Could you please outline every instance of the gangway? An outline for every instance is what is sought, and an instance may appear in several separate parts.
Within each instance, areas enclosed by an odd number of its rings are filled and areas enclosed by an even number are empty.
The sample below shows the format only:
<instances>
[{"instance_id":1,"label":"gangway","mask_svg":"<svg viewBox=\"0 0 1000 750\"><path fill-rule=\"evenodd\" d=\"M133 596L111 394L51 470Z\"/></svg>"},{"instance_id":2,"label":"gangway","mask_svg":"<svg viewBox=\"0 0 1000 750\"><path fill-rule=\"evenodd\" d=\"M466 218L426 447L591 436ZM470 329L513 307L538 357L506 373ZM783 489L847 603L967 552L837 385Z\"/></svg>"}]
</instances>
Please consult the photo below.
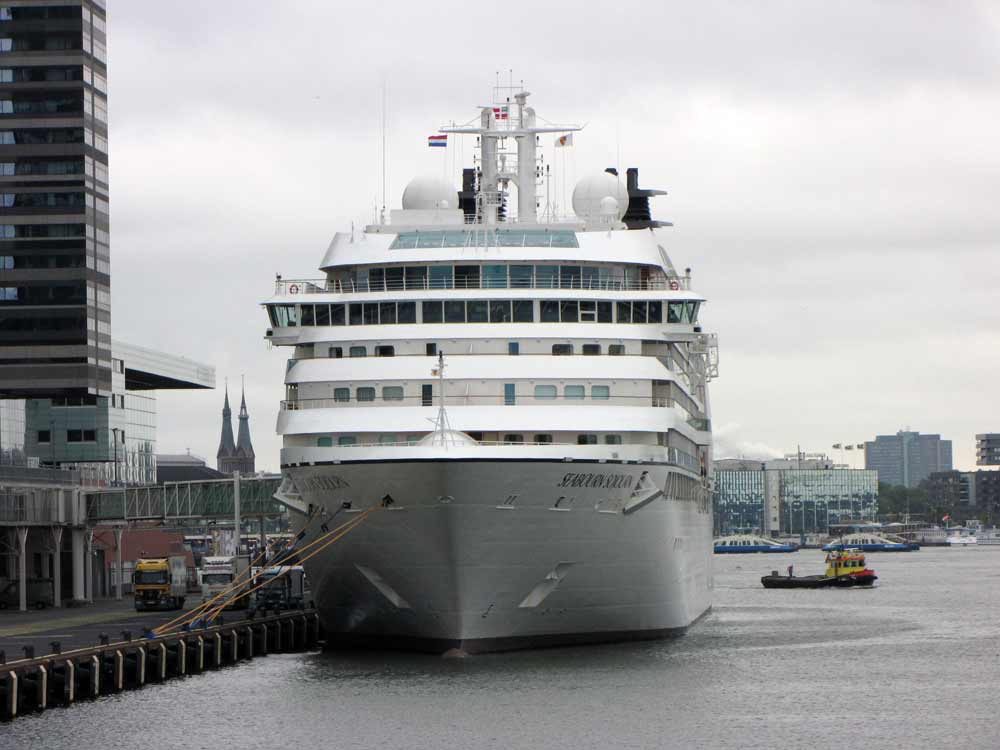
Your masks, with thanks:
<instances>
[{"instance_id":1,"label":"gangway","mask_svg":"<svg viewBox=\"0 0 1000 750\"><path fill-rule=\"evenodd\" d=\"M237 512L236 499L239 495L239 514L244 517L280 516L285 507L272 497L280 485L281 476L249 477L235 476L231 479L172 482L156 485L108 489L86 492L86 516L88 524L95 525L128 523L138 521L156 521L175 522L181 526L185 521L219 518L232 519Z\"/></svg>"}]
</instances>

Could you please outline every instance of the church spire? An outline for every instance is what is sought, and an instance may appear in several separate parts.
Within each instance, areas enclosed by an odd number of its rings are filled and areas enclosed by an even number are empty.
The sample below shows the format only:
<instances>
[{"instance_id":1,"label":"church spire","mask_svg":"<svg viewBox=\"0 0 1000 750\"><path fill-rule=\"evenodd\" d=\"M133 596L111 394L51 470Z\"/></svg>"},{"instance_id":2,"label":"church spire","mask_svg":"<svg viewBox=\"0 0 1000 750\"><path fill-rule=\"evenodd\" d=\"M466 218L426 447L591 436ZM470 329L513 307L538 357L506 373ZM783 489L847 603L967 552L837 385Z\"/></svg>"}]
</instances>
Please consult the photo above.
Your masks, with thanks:
<instances>
[{"instance_id":1,"label":"church spire","mask_svg":"<svg viewBox=\"0 0 1000 750\"><path fill-rule=\"evenodd\" d=\"M249 471L253 472L253 462L255 455L251 441L249 423L249 417L246 405L245 394L245 380L242 386L242 393L240 410L238 420L239 418L238 436L236 448L236 454L241 458L246 460L249 465Z\"/></svg>"},{"instance_id":2,"label":"church spire","mask_svg":"<svg viewBox=\"0 0 1000 750\"><path fill-rule=\"evenodd\" d=\"M224 471L223 467L223 460L234 457L236 450L236 446L234 440L231 418L232 414L228 397L228 382L226 382L225 397L222 415L223 420L219 447L217 454L217 465L220 471Z\"/></svg>"}]
</instances>

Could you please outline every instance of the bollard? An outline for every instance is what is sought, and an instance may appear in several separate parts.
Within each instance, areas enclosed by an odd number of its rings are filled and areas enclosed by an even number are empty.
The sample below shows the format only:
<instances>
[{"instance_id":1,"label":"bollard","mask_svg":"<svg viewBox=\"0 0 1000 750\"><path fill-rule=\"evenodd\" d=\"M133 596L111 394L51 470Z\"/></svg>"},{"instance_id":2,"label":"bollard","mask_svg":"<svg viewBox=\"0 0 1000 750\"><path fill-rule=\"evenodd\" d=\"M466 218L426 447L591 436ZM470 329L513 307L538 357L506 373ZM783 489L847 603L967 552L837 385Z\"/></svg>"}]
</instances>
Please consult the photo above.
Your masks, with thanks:
<instances>
[{"instance_id":1,"label":"bollard","mask_svg":"<svg viewBox=\"0 0 1000 750\"><path fill-rule=\"evenodd\" d=\"M104 633L99 634L99 639L100 645L109 645L109 636Z\"/></svg>"},{"instance_id":2,"label":"bollard","mask_svg":"<svg viewBox=\"0 0 1000 750\"><path fill-rule=\"evenodd\" d=\"M35 647L31 645L22 646L25 660L35 659Z\"/></svg>"}]
</instances>

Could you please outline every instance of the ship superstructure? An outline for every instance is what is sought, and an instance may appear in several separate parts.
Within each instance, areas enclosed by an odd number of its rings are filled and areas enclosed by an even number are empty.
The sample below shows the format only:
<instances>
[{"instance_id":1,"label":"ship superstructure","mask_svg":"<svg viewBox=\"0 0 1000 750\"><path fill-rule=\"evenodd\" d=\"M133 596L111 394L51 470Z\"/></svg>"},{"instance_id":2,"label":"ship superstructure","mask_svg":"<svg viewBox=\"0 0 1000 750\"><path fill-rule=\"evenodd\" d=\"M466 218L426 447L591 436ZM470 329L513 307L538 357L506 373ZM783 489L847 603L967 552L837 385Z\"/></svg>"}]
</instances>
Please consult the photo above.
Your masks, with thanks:
<instances>
[{"instance_id":1,"label":"ship superstructure","mask_svg":"<svg viewBox=\"0 0 1000 750\"><path fill-rule=\"evenodd\" d=\"M540 163L541 138L571 135L576 126L540 124L523 90L493 102L470 125L441 127L442 134L476 139L477 157L460 190L439 178L414 178L403 193L402 206L358 232L336 233L322 261L322 280L279 280L267 306L272 344L291 347L277 428L283 438L281 499L291 507L308 535L316 533L315 519L344 519L378 505L386 507L305 565L326 631L338 640L438 650L456 646L467 651L657 636L684 629L710 606L712 544L710 497L711 436L707 384L717 371L716 341L698 325L704 299L692 289L690 272L678 273L666 252L662 224L652 219L647 201L661 191L640 190L635 169L622 176L609 171L583 178L573 189L573 216L564 218L547 193L551 172Z\"/></svg>"}]
</instances>

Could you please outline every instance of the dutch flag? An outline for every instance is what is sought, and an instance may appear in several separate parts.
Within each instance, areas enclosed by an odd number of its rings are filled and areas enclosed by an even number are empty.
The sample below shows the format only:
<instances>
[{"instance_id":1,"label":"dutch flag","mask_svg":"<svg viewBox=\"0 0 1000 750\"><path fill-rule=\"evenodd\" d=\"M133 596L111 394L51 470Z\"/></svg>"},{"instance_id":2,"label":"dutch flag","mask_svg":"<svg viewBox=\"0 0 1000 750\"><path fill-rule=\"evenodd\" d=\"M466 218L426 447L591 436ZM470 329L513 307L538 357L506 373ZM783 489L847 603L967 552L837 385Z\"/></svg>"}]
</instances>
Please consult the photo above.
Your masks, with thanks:
<instances>
[{"instance_id":1,"label":"dutch flag","mask_svg":"<svg viewBox=\"0 0 1000 750\"><path fill-rule=\"evenodd\" d=\"M443 134L441 135L434 135L428 136L428 147L447 147L447 134Z\"/></svg>"}]
</instances>

